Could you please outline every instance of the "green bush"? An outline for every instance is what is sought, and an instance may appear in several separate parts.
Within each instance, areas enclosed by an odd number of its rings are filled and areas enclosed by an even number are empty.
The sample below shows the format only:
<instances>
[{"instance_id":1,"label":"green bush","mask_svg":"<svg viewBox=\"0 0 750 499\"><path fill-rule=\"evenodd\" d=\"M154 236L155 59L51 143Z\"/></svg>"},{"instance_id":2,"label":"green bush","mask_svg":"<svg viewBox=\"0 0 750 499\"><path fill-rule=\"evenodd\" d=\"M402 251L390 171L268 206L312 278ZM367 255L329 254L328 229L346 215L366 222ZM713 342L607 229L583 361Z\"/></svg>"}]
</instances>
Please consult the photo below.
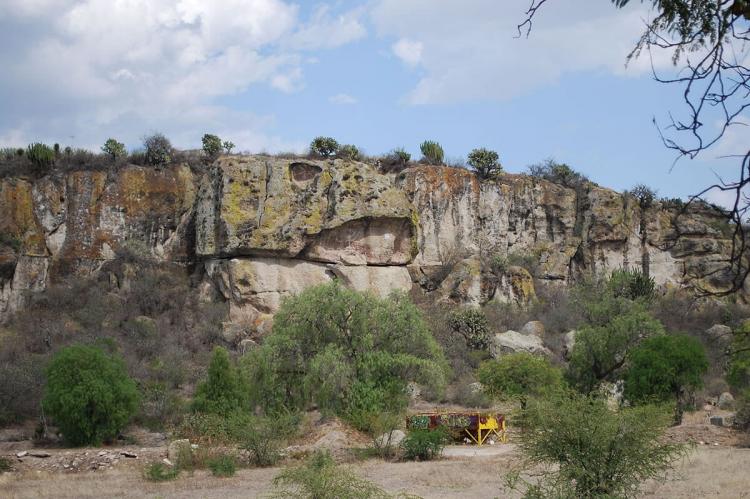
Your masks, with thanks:
<instances>
[{"instance_id":1,"label":"green bush","mask_svg":"<svg viewBox=\"0 0 750 499\"><path fill-rule=\"evenodd\" d=\"M486 317L481 310L473 308L468 308L454 311L449 315L449 326L457 333L463 336L467 344L471 348L480 350L488 348L490 338L490 331L488 322Z\"/></svg>"},{"instance_id":2,"label":"green bush","mask_svg":"<svg viewBox=\"0 0 750 499\"><path fill-rule=\"evenodd\" d=\"M590 183L589 179L582 174L572 169L569 165L562 163L557 163L554 159L549 159L539 164L529 166L528 169L531 176L542 178L551 182L563 185L565 187L578 189L583 188Z\"/></svg>"},{"instance_id":3,"label":"green bush","mask_svg":"<svg viewBox=\"0 0 750 499\"><path fill-rule=\"evenodd\" d=\"M50 169L55 164L55 157L54 150L45 144L41 143L33 143L28 146L26 152L26 157L31 161L33 165L38 171L43 173Z\"/></svg>"},{"instance_id":4,"label":"green bush","mask_svg":"<svg viewBox=\"0 0 750 499\"><path fill-rule=\"evenodd\" d=\"M336 155L340 158L352 161L358 161L362 158L359 150L355 145L345 144L340 147Z\"/></svg>"},{"instance_id":5,"label":"green bush","mask_svg":"<svg viewBox=\"0 0 750 499\"><path fill-rule=\"evenodd\" d=\"M294 419L290 417L272 416L274 417L253 417L245 427L235 429L235 435L241 447L250 452L250 462L257 466L266 467L275 465L281 458L281 445L283 432L288 430Z\"/></svg>"},{"instance_id":6,"label":"green bush","mask_svg":"<svg viewBox=\"0 0 750 499\"><path fill-rule=\"evenodd\" d=\"M333 157L339 151L339 143L331 137L327 137L319 136L312 140L310 147L310 150L312 154L325 158Z\"/></svg>"},{"instance_id":7,"label":"green bush","mask_svg":"<svg viewBox=\"0 0 750 499\"><path fill-rule=\"evenodd\" d=\"M275 477L273 482L276 490L270 497L281 499L295 498L312 499L384 499L390 497L386 492L371 482L361 478L348 468L336 465L332 457L327 452L317 451L301 465L285 469Z\"/></svg>"},{"instance_id":8,"label":"green bush","mask_svg":"<svg viewBox=\"0 0 750 499\"><path fill-rule=\"evenodd\" d=\"M524 352L503 355L500 359L484 361L480 366L477 373L478 379L484 387L484 391L490 396L501 400L516 399L521 403L521 408L525 407L528 398L539 396L546 393L560 390L564 385L562 373L559 369L551 365L547 359Z\"/></svg>"},{"instance_id":9,"label":"green bush","mask_svg":"<svg viewBox=\"0 0 750 499\"><path fill-rule=\"evenodd\" d=\"M608 281L608 285L611 292L614 297L623 297L632 300L642 300L649 303L654 297L655 291L655 281L640 270L635 270L621 269L613 271Z\"/></svg>"},{"instance_id":10,"label":"green bush","mask_svg":"<svg viewBox=\"0 0 750 499\"><path fill-rule=\"evenodd\" d=\"M233 142L227 140L225 141L224 141L222 145L226 153L227 154L231 154L232 149L236 146Z\"/></svg>"},{"instance_id":11,"label":"green bush","mask_svg":"<svg viewBox=\"0 0 750 499\"><path fill-rule=\"evenodd\" d=\"M423 142L420 146L420 150L423 156L423 161L429 164L434 165L439 165L443 164L444 158L444 152L442 146L437 142L428 140Z\"/></svg>"},{"instance_id":12,"label":"green bush","mask_svg":"<svg viewBox=\"0 0 750 499\"><path fill-rule=\"evenodd\" d=\"M170 467L160 462L156 462L150 464L145 467L144 474L145 478L150 481L159 482L174 480L179 476L180 470L177 466Z\"/></svg>"},{"instance_id":13,"label":"green bush","mask_svg":"<svg viewBox=\"0 0 750 499\"><path fill-rule=\"evenodd\" d=\"M262 346L243 358L243 366L250 380L252 405L273 411L284 408L303 409L314 402L322 411L355 418L362 414L383 410L398 411L407 405L406 385L409 380L428 387L437 393L444 389L447 365L420 312L404 294L394 294L384 300L367 293L361 293L344 288L336 282L309 288L298 295L285 300L275 317L272 331Z\"/></svg>"},{"instance_id":14,"label":"green bush","mask_svg":"<svg viewBox=\"0 0 750 499\"><path fill-rule=\"evenodd\" d=\"M411 154L402 148L396 148L391 152L390 157L397 163L404 166L410 162L411 158Z\"/></svg>"},{"instance_id":15,"label":"green bush","mask_svg":"<svg viewBox=\"0 0 750 499\"><path fill-rule=\"evenodd\" d=\"M249 389L244 378L239 371L233 364L226 349L217 346L214 349L208 371L208 376L206 380L198 385L193 402L193 411L222 414L227 414L239 410L248 408L248 395Z\"/></svg>"},{"instance_id":16,"label":"green bush","mask_svg":"<svg viewBox=\"0 0 750 499\"><path fill-rule=\"evenodd\" d=\"M662 438L664 430L669 426L671 419L669 408L661 406L644 406L611 411L602 399L574 393L558 393L553 396L531 400L516 422L521 430L517 436L518 443L526 458L525 465L538 479L531 483L522 480L518 471L510 476L507 484L513 489L525 489L525 497L605 498L636 497L640 486L647 480L663 477L686 451L686 446Z\"/></svg>"},{"instance_id":17,"label":"green bush","mask_svg":"<svg viewBox=\"0 0 750 499\"><path fill-rule=\"evenodd\" d=\"M169 140L162 133L156 133L144 138L145 158L146 164L155 166L168 164L172 161L174 154L174 150Z\"/></svg>"},{"instance_id":18,"label":"green bush","mask_svg":"<svg viewBox=\"0 0 750 499\"><path fill-rule=\"evenodd\" d=\"M234 457L229 455L222 455L211 458L206 462L213 475L217 477L232 477L236 472L236 461Z\"/></svg>"},{"instance_id":19,"label":"green bush","mask_svg":"<svg viewBox=\"0 0 750 499\"><path fill-rule=\"evenodd\" d=\"M12 471L12 467L10 459L3 457L0 456L0 473Z\"/></svg>"},{"instance_id":20,"label":"green bush","mask_svg":"<svg viewBox=\"0 0 750 499\"><path fill-rule=\"evenodd\" d=\"M113 138L108 138L104 144L101 148L102 152L110 157L114 161L127 155L124 143L119 142Z\"/></svg>"},{"instance_id":21,"label":"green bush","mask_svg":"<svg viewBox=\"0 0 750 499\"><path fill-rule=\"evenodd\" d=\"M645 340L631 352L629 365L624 376L624 394L627 400L637 403L668 402L676 403L675 423L679 425L685 407L695 390L701 388L703 384L702 376L707 372L709 366L704 349L696 339L684 336L657 336Z\"/></svg>"},{"instance_id":22,"label":"green bush","mask_svg":"<svg viewBox=\"0 0 750 499\"><path fill-rule=\"evenodd\" d=\"M727 381L735 390L744 390L750 387L750 321L745 321L742 325L733 331L731 353L729 369L727 376Z\"/></svg>"},{"instance_id":23,"label":"green bush","mask_svg":"<svg viewBox=\"0 0 750 499\"><path fill-rule=\"evenodd\" d=\"M221 139L217 135L211 134L204 134L202 138L202 149L205 154L209 159L213 159L219 156L220 153L222 152L223 146Z\"/></svg>"},{"instance_id":24,"label":"green bush","mask_svg":"<svg viewBox=\"0 0 750 499\"><path fill-rule=\"evenodd\" d=\"M610 320L604 325L582 327L576 334L575 344L570 354L568 369L566 375L570 384L584 393L590 393L596 389L602 381L616 381L628 360L631 352L643 339L664 334L663 325L643 309L635 308L627 312L610 316Z\"/></svg>"},{"instance_id":25,"label":"green bush","mask_svg":"<svg viewBox=\"0 0 750 499\"><path fill-rule=\"evenodd\" d=\"M112 440L137 411L139 398L136 385L127 374L123 361L117 357L107 355L102 350L90 346L76 345L61 349L54 357L47 369L47 382L43 404L44 409L59 427L66 440L74 445L99 444L104 441Z\"/></svg>"},{"instance_id":26,"label":"green bush","mask_svg":"<svg viewBox=\"0 0 750 499\"><path fill-rule=\"evenodd\" d=\"M499 156L497 152L483 148L478 148L471 151L468 156L468 163L480 178L491 178L503 172L502 167L499 162Z\"/></svg>"},{"instance_id":27,"label":"green bush","mask_svg":"<svg viewBox=\"0 0 750 499\"><path fill-rule=\"evenodd\" d=\"M402 440L401 445L404 451L404 459L424 461L436 459L441 456L449 437L446 430L442 426L432 430L426 429L417 429L409 430L405 438Z\"/></svg>"}]
</instances>

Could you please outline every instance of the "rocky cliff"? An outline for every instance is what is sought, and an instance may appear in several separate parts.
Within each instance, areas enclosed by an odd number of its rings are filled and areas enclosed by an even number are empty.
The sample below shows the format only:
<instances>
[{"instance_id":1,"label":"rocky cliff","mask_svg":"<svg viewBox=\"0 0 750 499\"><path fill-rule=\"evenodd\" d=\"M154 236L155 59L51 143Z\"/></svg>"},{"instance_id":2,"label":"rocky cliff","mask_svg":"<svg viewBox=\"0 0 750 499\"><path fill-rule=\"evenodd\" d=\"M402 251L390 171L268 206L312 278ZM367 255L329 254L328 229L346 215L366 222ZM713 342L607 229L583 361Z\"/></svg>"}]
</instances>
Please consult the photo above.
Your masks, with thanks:
<instances>
[{"instance_id":1,"label":"rocky cliff","mask_svg":"<svg viewBox=\"0 0 750 499\"><path fill-rule=\"evenodd\" d=\"M230 302L229 330L240 335L266 330L283 297L310 286L337 278L347 286L384 295L393 290L419 289L440 299L477 305L492 300L526 302L534 297L534 278L563 285L587 272L599 273L622 267L643 268L663 287L696 287L720 290L728 285L728 277L722 270L731 242L731 231L720 212L698 204L684 211L658 203L643 208L634 198L592 185L571 189L533 177L509 174L482 183L469 171L446 167L416 166L395 174L383 174L372 166L355 162L232 156L219 159L204 173L194 173L185 165L157 169L130 165L113 171L58 172L40 179L0 178L0 320L24 305L28 294L70 274L87 275L124 252L135 252L146 258L181 263L198 278L197 292Z\"/></svg>"}]
</instances>

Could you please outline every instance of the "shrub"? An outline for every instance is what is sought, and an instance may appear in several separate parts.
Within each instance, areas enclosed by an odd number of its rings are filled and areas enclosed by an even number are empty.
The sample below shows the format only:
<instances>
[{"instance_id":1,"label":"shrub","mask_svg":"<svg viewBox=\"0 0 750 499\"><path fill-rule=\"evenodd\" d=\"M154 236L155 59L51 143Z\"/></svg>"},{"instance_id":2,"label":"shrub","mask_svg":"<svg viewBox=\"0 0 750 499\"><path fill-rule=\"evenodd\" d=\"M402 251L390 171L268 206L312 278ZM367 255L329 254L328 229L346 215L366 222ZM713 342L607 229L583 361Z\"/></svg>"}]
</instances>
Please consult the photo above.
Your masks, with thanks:
<instances>
[{"instance_id":1,"label":"shrub","mask_svg":"<svg viewBox=\"0 0 750 499\"><path fill-rule=\"evenodd\" d=\"M404 451L404 458L408 460L416 460L423 461L436 459L441 456L444 448L449 438L446 430L441 427L432 430L426 429L417 429L409 430L405 438L402 440L401 445Z\"/></svg>"},{"instance_id":2,"label":"shrub","mask_svg":"<svg viewBox=\"0 0 750 499\"><path fill-rule=\"evenodd\" d=\"M243 363L250 378L252 402L268 410L284 407L303 409L312 401L323 411L349 417L381 410L397 410L406 406L405 390L407 381L415 381L438 392L444 388L447 367L440 349L431 334L420 312L404 294L394 294L385 299L347 289L335 282L309 288L296 296L287 298L274 318L273 330L261 347L254 350Z\"/></svg>"},{"instance_id":3,"label":"shrub","mask_svg":"<svg viewBox=\"0 0 750 499\"><path fill-rule=\"evenodd\" d=\"M101 148L102 152L110 157L114 161L122 157L126 156L127 153L124 144L120 142L113 138L108 138L104 144Z\"/></svg>"},{"instance_id":4,"label":"shrub","mask_svg":"<svg viewBox=\"0 0 750 499\"><path fill-rule=\"evenodd\" d=\"M546 358L540 357L524 352L520 352L502 356L500 359L486 361L481 364L478 370L478 378L487 394L498 399L515 399L519 401L522 408L526 405L528 398L538 396L548 392L560 390L563 386L562 372L551 364Z\"/></svg>"},{"instance_id":5,"label":"shrub","mask_svg":"<svg viewBox=\"0 0 750 499\"><path fill-rule=\"evenodd\" d=\"M146 164L156 166L170 163L173 159L174 151L170 141L161 133L156 133L144 138L145 158Z\"/></svg>"},{"instance_id":6,"label":"shrub","mask_svg":"<svg viewBox=\"0 0 750 499\"><path fill-rule=\"evenodd\" d=\"M497 152L483 148L473 149L468 156L468 163L480 178L490 178L502 173L502 167L498 161L499 157Z\"/></svg>"},{"instance_id":7,"label":"shrub","mask_svg":"<svg viewBox=\"0 0 750 499\"><path fill-rule=\"evenodd\" d=\"M638 184L625 194L629 194L637 200L639 205L641 209L647 209L651 207L653 203L656 198L656 191L647 186L643 184Z\"/></svg>"},{"instance_id":8,"label":"shrub","mask_svg":"<svg viewBox=\"0 0 750 499\"><path fill-rule=\"evenodd\" d=\"M623 297L632 300L642 300L649 302L653 299L655 290L655 281L640 270L619 269L612 272L608 282L609 289L614 297Z\"/></svg>"},{"instance_id":9,"label":"shrub","mask_svg":"<svg viewBox=\"0 0 750 499\"><path fill-rule=\"evenodd\" d=\"M198 412L225 414L248 407L248 388L244 378L232 363L226 349L217 346L214 349L208 371L208 376L206 380L198 385L193 403L193 409Z\"/></svg>"},{"instance_id":10,"label":"shrub","mask_svg":"<svg viewBox=\"0 0 750 499\"><path fill-rule=\"evenodd\" d=\"M80 345L75 345L61 350L55 355L47 369L47 383L43 406L45 410L57 424L66 440L75 445L96 444L113 439L135 413L138 406L138 393L135 383L130 379L120 358L108 355L98 348Z\"/></svg>"},{"instance_id":11,"label":"shrub","mask_svg":"<svg viewBox=\"0 0 750 499\"><path fill-rule=\"evenodd\" d=\"M553 159L548 159L541 163L529 166L528 169L531 176L542 178L551 182L559 184L569 188L583 188L586 184L590 183L589 179L581 173L577 172L568 165L563 163L558 163Z\"/></svg>"},{"instance_id":12,"label":"shrub","mask_svg":"<svg viewBox=\"0 0 750 499\"><path fill-rule=\"evenodd\" d=\"M331 137L327 137L319 136L312 140L310 147L310 150L312 154L325 158L329 158L335 155L339 149L339 145L337 141Z\"/></svg>"},{"instance_id":13,"label":"shrub","mask_svg":"<svg viewBox=\"0 0 750 499\"><path fill-rule=\"evenodd\" d=\"M273 417L253 417L245 427L235 429L235 436L239 442L242 448L250 452L250 460L254 465L262 467L274 466L280 459L281 442L279 431L283 431L284 425L292 419L275 416Z\"/></svg>"},{"instance_id":14,"label":"shrub","mask_svg":"<svg viewBox=\"0 0 750 499\"><path fill-rule=\"evenodd\" d=\"M180 470L177 466L170 467L160 462L155 462L147 465L144 471L144 475L147 480L156 482L160 482L174 480L179 476Z\"/></svg>"},{"instance_id":15,"label":"shrub","mask_svg":"<svg viewBox=\"0 0 750 499\"><path fill-rule=\"evenodd\" d=\"M223 147L221 139L217 135L209 134L204 134L202 138L202 149L205 154L209 159L213 159L217 157L222 151Z\"/></svg>"},{"instance_id":16,"label":"shrub","mask_svg":"<svg viewBox=\"0 0 750 499\"><path fill-rule=\"evenodd\" d=\"M227 154L231 154L232 149L236 146L235 145L233 142L226 140L228 141L224 141L222 145L226 153Z\"/></svg>"},{"instance_id":17,"label":"shrub","mask_svg":"<svg viewBox=\"0 0 750 499\"><path fill-rule=\"evenodd\" d=\"M371 482L361 478L348 468L336 465L329 453L321 451L317 451L301 465L285 469L275 477L273 482L276 490L270 497L281 499L294 498L317 499L337 499L341 498L354 499L382 499L390 497L386 492Z\"/></svg>"},{"instance_id":18,"label":"shrub","mask_svg":"<svg viewBox=\"0 0 750 499\"><path fill-rule=\"evenodd\" d=\"M55 155L53 149L42 143L33 143L28 146L26 152L26 157L30 160L37 171L43 173L50 169L55 164Z\"/></svg>"},{"instance_id":19,"label":"shrub","mask_svg":"<svg viewBox=\"0 0 750 499\"><path fill-rule=\"evenodd\" d=\"M525 467L539 471L537 483L523 482L517 472L511 476L507 484L514 489L526 489L525 497L574 497L578 498L635 497L641 484L649 479L662 477L686 451L684 444L672 443L661 438L671 419L668 408L660 406L646 406L610 411L604 400L574 393L559 393L551 397L531 400L517 422L521 429L517 438L527 461Z\"/></svg>"},{"instance_id":20,"label":"shrub","mask_svg":"<svg viewBox=\"0 0 750 499\"><path fill-rule=\"evenodd\" d=\"M750 430L750 389L749 389L742 392L737 398L735 403L736 407L735 420L735 427L740 430L746 431Z\"/></svg>"},{"instance_id":21,"label":"shrub","mask_svg":"<svg viewBox=\"0 0 750 499\"><path fill-rule=\"evenodd\" d=\"M490 339L490 332L487 318L481 310L473 308L468 308L461 310L453 311L449 316L449 324L453 331L463 336L468 346L474 349L487 349Z\"/></svg>"},{"instance_id":22,"label":"shrub","mask_svg":"<svg viewBox=\"0 0 750 499\"><path fill-rule=\"evenodd\" d=\"M372 447L376 455L384 459L388 459L392 458L396 455L397 447L392 440L395 431L400 428L404 419L403 414L399 413L380 412L371 416L369 424L369 430L372 437Z\"/></svg>"},{"instance_id":23,"label":"shrub","mask_svg":"<svg viewBox=\"0 0 750 499\"><path fill-rule=\"evenodd\" d=\"M402 148L397 148L392 151L390 156L398 163L405 166L411 159L411 154Z\"/></svg>"},{"instance_id":24,"label":"shrub","mask_svg":"<svg viewBox=\"0 0 750 499\"><path fill-rule=\"evenodd\" d=\"M738 390L742 390L750 388L750 321L745 321L740 327L736 328L733 332L730 362L729 369L727 375L727 382L734 388Z\"/></svg>"},{"instance_id":25,"label":"shrub","mask_svg":"<svg viewBox=\"0 0 750 499\"><path fill-rule=\"evenodd\" d=\"M336 155L340 158L352 161L358 161L362 158L359 150L355 145L345 144L340 147Z\"/></svg>"},{"instance_id":26,"label":"shrub","mask_svg":"<svg viewBox=\"0 0 750 499\"><path fill-rule=\"evenodd\" d=\"M236 471L236 462L234 457L229 455L222 455L212 458L207 461L207 464L213 475L217 477L230 477L234 475Z\"/></svg>"},{"instance_id":27,"label":"shrub","mask_svg":"<svg viewBox=\"0 0 750 499\"><path fill-rule=\"evenodd\" d=\"M683 336L657 336L645 340L630 353L630 364L625 374L624 396L632 402L640 403L663 402L676 402L675 424L681 423L683 410L691 394L703 384L702 377L708 369L708 362L702 345L695 339Z\"/></svg>"},{"instance_id":28,"label":"shrub","mask_svg":"<svg viewBox=\"0 0 750 499\"><path fill-rule=\"evenodd\" d=\"M10 459L0 456L0 473L12 471L12 467Z\"/></svg>"},{"instance_id":29,"label":"shrub","mask_svg":"<svg viewBox=\"0 0 750 499\"><path fill-rule=\"evenodd\" d=\"M444 156L444 152L441 146L438 142L428 140L423 142L420 146L420 150L423 156L422 160L427 163L433 165L439 165L443 164Z\"/></svg>"}]
</instances>

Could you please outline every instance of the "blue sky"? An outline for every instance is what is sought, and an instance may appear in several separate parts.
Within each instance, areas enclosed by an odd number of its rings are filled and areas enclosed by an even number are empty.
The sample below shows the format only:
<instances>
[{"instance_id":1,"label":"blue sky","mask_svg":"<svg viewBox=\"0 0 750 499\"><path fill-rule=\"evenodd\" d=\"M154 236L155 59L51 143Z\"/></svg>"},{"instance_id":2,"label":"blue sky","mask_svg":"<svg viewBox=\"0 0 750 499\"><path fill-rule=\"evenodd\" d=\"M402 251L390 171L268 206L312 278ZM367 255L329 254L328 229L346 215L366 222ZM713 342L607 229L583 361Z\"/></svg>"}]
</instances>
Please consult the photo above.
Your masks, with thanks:
<instances>
[{"instance_id":1,"label":"blue sky","mask_svg":"<svg viewBox=\"0 0 750 499\"><path fill-rule=\"evenodd\" d=\"M715 173L729 177L736 172L736 161L717 159L748 139L737 131L697 161L681 161L671 170L674 154L664 148L651 118L665 122L670 111L680 113L679 89L653 82L648 56L625 66L625 60L650 13L637 2L619 11L603 0L552 0L541 12L530 38L515 38L515 25L522 19L529 0L388 0L316 2L265 0L0 0L0 63L5 71L0 83L0 146L19 146L35 140L95 148L112 135L134 149L147 132L160 130L178 146L196 148L204 132L216 132L249 152L303 150L315 135L330 135L375 155L401 146L418 156L418 144L425 139L440 140L449 158L461 158L479 145L497 150L507 171L517 172L550 156L569 164L600 184L622 190L641 182L655 187L663 197L684 197L715 181ZM670 54L653 54L653 64L660 72L671 72Z\"/></svg>"}]
</instances>

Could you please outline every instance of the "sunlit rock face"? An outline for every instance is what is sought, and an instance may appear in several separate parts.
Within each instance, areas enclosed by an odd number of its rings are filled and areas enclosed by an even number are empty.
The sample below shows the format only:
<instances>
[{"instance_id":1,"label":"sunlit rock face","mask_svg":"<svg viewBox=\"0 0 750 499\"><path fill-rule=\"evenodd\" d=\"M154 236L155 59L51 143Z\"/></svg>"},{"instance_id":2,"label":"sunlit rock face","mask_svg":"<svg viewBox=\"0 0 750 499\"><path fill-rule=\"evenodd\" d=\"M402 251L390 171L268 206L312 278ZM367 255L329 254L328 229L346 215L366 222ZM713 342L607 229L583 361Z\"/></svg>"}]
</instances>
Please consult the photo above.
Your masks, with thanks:
<instances>
[{"instance_id":1,"label":"sunlit rock face","mask_svg":"<svg viewBox=\"0 0 750 499\"><path fill-rule=\"evenodd\" d=\"M42 178L8 177L0 179L0 320L24 306L28 291L38 291L68 274L85 275L96 272L109 260L132 254L142 259L183 263L195 278L196 294L230 302L227 329L241 335L266 332L283 299L310 286L335 280L349 287L385 296L394 291L422 292L435 300L477 306L492 301L526 304L535 298L535 284L545 282L564 286L586 273L602 274L618 268L646 269L660 286L722 290L730 281L722 266L731 247L731 230L718 211L700 205L681 212L658 203L644 209L632 198L591 184L576 190L524 175L505 175L481 183L470 171L448 167L416 166L396 174L383 174L374 166L358 162L276 158L265 156L226 156L197 173L186 166L158 168L131 166L111 170L59 172Z\"/></svg>"}]
</instances>

